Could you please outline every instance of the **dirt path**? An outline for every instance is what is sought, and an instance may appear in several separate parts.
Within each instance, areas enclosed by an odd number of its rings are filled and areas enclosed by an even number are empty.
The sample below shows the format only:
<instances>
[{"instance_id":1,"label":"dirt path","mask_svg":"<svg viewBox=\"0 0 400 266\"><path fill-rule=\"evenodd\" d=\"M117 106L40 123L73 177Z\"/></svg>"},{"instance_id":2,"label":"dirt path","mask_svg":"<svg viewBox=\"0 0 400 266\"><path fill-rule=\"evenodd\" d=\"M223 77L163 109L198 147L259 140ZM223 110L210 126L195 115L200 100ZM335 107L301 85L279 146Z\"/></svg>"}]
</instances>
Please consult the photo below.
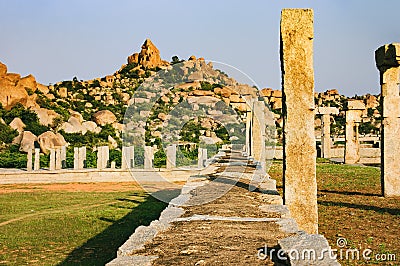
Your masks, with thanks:
<instances>
[{"instance_id":1,"label":"dirt path","mask_svg":"<svg viewBox=\"0 0 400 266\"><path fill-rule=\"evenodd\" d=\"M6 193L23 192L51 191L84 192L121 192L135 190L143 190L136 182L106 182L104 183L65 183L43 184L14 184L0 185L0 194Z\"/></svg>"},{"instance_id":2,"label":"dirt path","mask_svg":"<svg viewBox=\"0 0 400 266\"><path fill-rule=\"evenodd\" d=\"M265 194L258 190L249 191L250 178L245 175L238 178L236 173L252 173L255 169L246 165L247 161L240 165L241 157L233 159L234 166L220 166L216 173L208 176L210 182L191 191L191 198L185 203L192 206L184 207L185 213L181 216L183 220L174 222L170 228L160 233L151 241L146 244L143 249L134 251L135 256L158 256L151 265L275 265L270 258L264 260L257 257L260 248L273 247L278 244L278 240L286 237L291 234L281 230L279 225L274 222L283 216L279 211L265 211L261 206L271 206L270 200L281 196ZM214 219L196 220L190 219L196 217L209 217ZM216 194L222 196L215 199Z\"/></svg>"}]
</instances>

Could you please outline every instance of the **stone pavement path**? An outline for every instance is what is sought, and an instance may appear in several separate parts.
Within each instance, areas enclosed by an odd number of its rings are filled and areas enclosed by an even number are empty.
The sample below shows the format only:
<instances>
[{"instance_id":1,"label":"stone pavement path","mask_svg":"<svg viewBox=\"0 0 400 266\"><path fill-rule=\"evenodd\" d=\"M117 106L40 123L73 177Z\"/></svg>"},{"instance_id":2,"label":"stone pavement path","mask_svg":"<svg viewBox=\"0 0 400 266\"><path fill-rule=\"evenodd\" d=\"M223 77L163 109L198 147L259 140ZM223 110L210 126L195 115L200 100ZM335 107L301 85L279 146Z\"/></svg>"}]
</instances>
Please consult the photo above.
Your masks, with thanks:
<instances>
[{"instance_id":1,"label":"stone pavement path","mask_svg":"<svg viewBox=\"0 0 400 266\"><path fill-rule=\"evenodd\" d=\"M258 188L248 186L256 167L238 152L229 152L216 163L218 167L216 172L207 176L192 177L183 189L179 197L172 200L168 208L164 210L159 219L146 227L139 227L127 242L119 249L117 258L107 265L290 265L287 261L278 259L275 253L269 253L273 248L278 252L280 240L293 238L291 242L286 242L286 247L289 248L300 241L306 246L310 243L309 236L298 230L297 225L290 217L288 209L282 205L282 199L276 190L275 182L267 178ZM318 243L322 246L328 247L327 241L321 236L313 235L312 243ZM305 264L291 264L294 265L338 265L334 261L311 263L309 261Z\"/></svg>"}]
</instances>

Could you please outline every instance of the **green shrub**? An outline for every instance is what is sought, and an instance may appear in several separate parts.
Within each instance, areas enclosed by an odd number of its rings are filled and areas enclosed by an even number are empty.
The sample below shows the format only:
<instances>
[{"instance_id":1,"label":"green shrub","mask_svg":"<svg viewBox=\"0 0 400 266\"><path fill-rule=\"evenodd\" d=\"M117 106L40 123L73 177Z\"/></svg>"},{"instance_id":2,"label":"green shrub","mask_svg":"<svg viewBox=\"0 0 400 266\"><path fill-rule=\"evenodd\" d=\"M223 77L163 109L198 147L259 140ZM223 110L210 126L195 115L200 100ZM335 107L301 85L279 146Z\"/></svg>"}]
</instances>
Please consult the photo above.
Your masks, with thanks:
<instances>
[{"instance_id":1,"label":"green shrub","mask_svg":"<svg viewBox=\"0 0 400 266\"><path fill-rule=\"evenodd\" d=\"M0 153L0 168L16 168L20 169L22 168L26 168L27 164L27 155L18 151L17 152L13 151L7 151Z\"/></svg>"},{"instance_id":2,"label":"green shrub","mask_svg":"<svg viewBox=\"0 0 400 266\"><path fill-rule=\"evenodd\" d=\"M8 144L12 142L15 137L18 136L18 131L11 128L10 126L0 123L0 143L4 143Z\"/></svg>"},{"instance_id":3,"label":"green shrub","mask_svg":"<svg viewBox=\"0 0 400 266\"><path fill-rule=\"evenodd\" d=\"M154 167L158 168L165 167L166 165L166 155L163 149L162 148L155 152L154 157Z\"/></svg>"},{"instance_id":4,"label":"green shrub","mask_svg":"<svg viewBox=\"0 0 400 266\"><path fill-rule=\"evenodd\" d=\"M44 126L39 123L39 119L37 115L34 111L27 109L26 110L22 104L16 104L11 110L7 111L3 111L2 110L3 118L8 125L14 118L19 117L25 124L26 125L25 130L30 131L37 136L51 129L47 128L49 127Z\"/></svg>"},{"instance_id":5,"label":"green shrub","mask_svg":"<svg viewBox=\"0 0 400 266\"><path fill-rule=\"evenodd\" d=\"M122 152L119 150L113 149L111 150L110 151L109 156L110 160L109 158L110 164L113 161L115 161L116 165L116 167L120 168L121 166L122 156Z\"/></svg>"}]
</instances>

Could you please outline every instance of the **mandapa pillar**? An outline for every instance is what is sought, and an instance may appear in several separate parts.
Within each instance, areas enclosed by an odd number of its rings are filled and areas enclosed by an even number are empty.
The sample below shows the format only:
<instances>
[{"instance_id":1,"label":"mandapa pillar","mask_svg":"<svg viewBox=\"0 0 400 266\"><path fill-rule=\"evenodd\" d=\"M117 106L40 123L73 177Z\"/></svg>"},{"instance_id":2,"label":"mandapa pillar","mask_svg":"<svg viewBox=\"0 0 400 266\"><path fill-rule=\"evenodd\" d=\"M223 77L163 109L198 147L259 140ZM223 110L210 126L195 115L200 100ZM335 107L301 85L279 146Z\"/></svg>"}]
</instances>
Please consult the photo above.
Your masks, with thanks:
<instances>
[{"instance_id":1,"label":"mandapa pillar","mask_svg":"<svg viewBox=\"0 0 400 266\"><path fill-rule=\"evenodd\" d=\"M310 234L318 233L317 183L316 178L316 152L314 130L314 81L313 58L313 9L283 9L281 15L281 60L283 101L284 133L284 164L283 168L284 194L284 202L289 209L292 216L298 224L300 229Z\"/></svg>"},{"instance_id":2,"label":"mandapa pillar","mask_svg":"<svg viewBox=\"0 0 400 266\"><path fill-rule=\"evenodd\" d=\"M167 169L171 169L176 168L176 156L177 148L176 144L171 144L173 145L169 145L166 149L166 167Z\"/></svg>"},{"instance_id":3,"label":"mandapa pillar","mask_svg":"<svg viewBox=\"0 0 400 266\"><path fill-rule=\"evenodd\" d=\"M324 158L331 158L330 154L331 146L332 146L330 133L331 115L335 114L335 115L339 114L339 109L335 107L318 107L317 111L317 115L322 115L322 128L321 145L322 149L321 150L321 157Z\"/></svg>"},{"instance_id":4,"label":"mandapa pillar","mask_svg":"<svg viewBox=\"0 0 400 266\"><path fill-rule=\"evenodd\" d=\"M375 51L375 55L376 65L380 73L381 95L382 116L381 159L381 169L382 193L385 197L400 196L400 169L399 165L400 159L400 143L399 139L400 125L400 98L399 94L400 72L400 43L393 43L382 46Z\"/></svg>"},{"instance_id":5,"label":"mandapa pillar","mask_svg":"<svg viewBox=\"0 0 400 266\"><path fill-rule=\"evenodd\" d=\"M34 170L36 171L40 169L40 150L39 148L35 148L34 166Z\"/></svg>"},{"instance_id":6,"label":"mandapa pillar","mask_svg":"<svg viewBox=\"0 0 400 266\"><path fill-rule=\"evenodd\" d=\"M62 164L61 151L61 147L59 147L55 149L56 156L56 160L55 169L58 170L62 169Z\"/></svg>"},{"instance_id":7,"label":"mandapa pillar","mask_svg":"<svg viewBox=\"0 0 400 266\"><path fill-rule=\"evenodd\" d=\"M144 169L153 169L153 164L154 156L153 147L151 146L145 146L144 149Z\"/></svg>"},{"instance_id":8,"label":"mandapa pillar","mask_svg":"<svg viewBox=\"0 0 400 266\"><path fill-rule=\"evenodd\" d=\"M349 100L347 103L347 110L345 111L346 115L345 138L345 149L344 164L354 164L359 163L360 159L360 147L358 129L359 124L361 120L362 115L365 108L363 101L359 100Z\"/></svg>"},{"instance_id":9,"label":"mandapa pillar","mask_svg":"<svg viewBox=\"0 0 400 266\"><path fill-rule=\"evenodd\" d=\"M33 163L32 158L33 156L32 149L29 149L27 155L27 171L32 171L33 165L32 167Z\"/></svg>"}]
</instances>

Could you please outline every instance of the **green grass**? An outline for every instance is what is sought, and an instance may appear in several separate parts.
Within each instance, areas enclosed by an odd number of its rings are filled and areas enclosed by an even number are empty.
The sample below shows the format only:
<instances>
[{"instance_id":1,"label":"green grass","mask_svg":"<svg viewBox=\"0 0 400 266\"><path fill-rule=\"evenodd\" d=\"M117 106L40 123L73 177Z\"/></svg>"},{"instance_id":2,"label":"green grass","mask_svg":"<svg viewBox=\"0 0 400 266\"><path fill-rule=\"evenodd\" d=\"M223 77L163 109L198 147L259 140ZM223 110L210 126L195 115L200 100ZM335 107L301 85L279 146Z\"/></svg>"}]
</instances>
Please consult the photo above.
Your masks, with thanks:
<instances>
[{"instance_id":1,"label":"green grass","mask_svg":"<svg viewBox=\"0 0 400 266\"><path fill-rule=\"evenodd\" d=\"M139 225L147 225L153 220L157 218L162 210L166 205L141 191L131 192L38 192L0 194L0 249L0 265L103 265L114 258L117 250L129 237ZM11 223L4 223L11 220Z\"/></svg>"}]
</instances>

